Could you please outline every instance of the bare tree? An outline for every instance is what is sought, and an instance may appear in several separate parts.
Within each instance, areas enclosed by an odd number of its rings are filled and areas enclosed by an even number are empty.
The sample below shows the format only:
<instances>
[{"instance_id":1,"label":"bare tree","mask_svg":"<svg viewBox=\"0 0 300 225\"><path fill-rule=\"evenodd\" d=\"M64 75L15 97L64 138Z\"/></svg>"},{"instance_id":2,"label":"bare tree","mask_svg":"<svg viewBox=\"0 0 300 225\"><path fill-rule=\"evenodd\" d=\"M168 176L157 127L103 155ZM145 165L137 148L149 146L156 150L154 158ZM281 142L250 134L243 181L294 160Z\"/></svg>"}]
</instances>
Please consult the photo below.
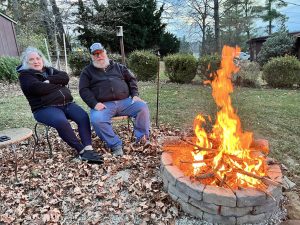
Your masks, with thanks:
<instances>
[{"instance_id":1,"label":"bare tree","mask_svg":"<svg viewBox=\"0 0 300 225\"><path fill-rule=\"evenodd\" d=\"M65 34L65 31L63 25L61 14L58 7L56 3L56 0L50 0L51 5L54 17L54 29L58 31L58 40L60 44L60 46L63 46L63 34ZM70 44L68 40L66 40L66 43L67 49L71 50Z\"/></svg>"},{"instance_id":2,"label":"bare tree","mask_svg":"<svg viewBox=\"0 0 300 225\"><path fill-rule=\"evenodd\" d=\"M215 39L215 52L220 53L221 49L220 42L220 22L219 5L219 0L214 0L214 23Z\"/></svg>"},{"instance_id":3,"label":"bare tree","mask_svg":"<svg viewBox=\"0 0 300 225\"><path fill-rule=\"evenodd\" d=\"M189 13L191 19L193 19L200 29L201 33L202 33L201 48L200 50L201 54L205 54L207 53L206 42L206 34L208 23L208 19L211 7L210 8L209 3L212 1L210 0L187 0L188 4L188 5L190 8L191 9Z\"/></svg>"}]
</instances>

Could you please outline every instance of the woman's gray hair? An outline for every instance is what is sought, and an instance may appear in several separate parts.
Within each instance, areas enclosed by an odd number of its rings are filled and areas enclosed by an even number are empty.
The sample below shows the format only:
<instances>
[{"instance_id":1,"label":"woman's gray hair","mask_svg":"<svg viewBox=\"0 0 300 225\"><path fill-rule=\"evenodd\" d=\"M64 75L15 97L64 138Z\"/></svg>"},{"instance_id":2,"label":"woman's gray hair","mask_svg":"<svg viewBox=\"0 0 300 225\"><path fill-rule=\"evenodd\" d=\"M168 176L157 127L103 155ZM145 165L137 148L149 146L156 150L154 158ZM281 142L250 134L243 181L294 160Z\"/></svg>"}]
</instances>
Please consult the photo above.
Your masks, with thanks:
<instances>
[{"instance_id":1,"label":"woman's gray hair","mask_svg":"<svg viewBox=\"0 0 300 225\"><path fill-rule=\"evenodd\" d=\"M42 59L44 67L50 67L51 65L51 64L46 58L41 51L34 47L29 46L29 47L26 48L21 55L22 69L28 69L30 68L28 62L28 57L30 53L34 53L33 52L38 54Z\"/></svg>"}]
</instances>

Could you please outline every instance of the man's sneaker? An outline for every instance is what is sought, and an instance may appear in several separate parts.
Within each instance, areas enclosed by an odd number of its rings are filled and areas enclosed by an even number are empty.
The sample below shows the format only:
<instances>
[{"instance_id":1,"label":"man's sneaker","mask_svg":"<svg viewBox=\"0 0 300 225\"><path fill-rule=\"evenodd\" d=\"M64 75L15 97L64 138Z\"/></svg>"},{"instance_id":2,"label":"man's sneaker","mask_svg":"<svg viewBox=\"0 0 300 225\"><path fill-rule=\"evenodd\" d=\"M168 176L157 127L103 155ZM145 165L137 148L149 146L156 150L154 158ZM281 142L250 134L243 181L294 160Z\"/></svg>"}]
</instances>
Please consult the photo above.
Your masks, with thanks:
<instances>
[{"instance_id":1,"label":"man's sneaker","mask_svg":"<svg viewBox=\"0 0 300 225\"><path fill-rule=\"evenodd\" d=\"M117 145L119 146L116 146L112 148L111 147L112 155L116 157L117 156L123 156L124 155L123 150L121 145Z\"/></svg>"},{"instance_id":2,"label":"man's sneaker","mask_svg":"<svg viewBox=\"0 0 300 225\"><path fill-rule=\"evenodd\" d=\"M93 150L82 150L79 154L79 158L83 161L87 161L88 163L95 164L102 164L103 162L103 157Z\"/></svg>"}]
</instances>

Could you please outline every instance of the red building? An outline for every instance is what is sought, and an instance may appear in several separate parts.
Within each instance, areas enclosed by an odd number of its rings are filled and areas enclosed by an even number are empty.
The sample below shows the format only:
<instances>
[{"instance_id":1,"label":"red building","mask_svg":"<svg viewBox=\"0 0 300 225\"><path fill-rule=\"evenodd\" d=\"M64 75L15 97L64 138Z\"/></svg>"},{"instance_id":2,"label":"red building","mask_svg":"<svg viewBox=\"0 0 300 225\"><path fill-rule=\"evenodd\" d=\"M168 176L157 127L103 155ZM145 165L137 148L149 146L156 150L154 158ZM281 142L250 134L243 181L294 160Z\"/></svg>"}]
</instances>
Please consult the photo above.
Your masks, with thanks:
<instances>
[{"instance_id":1,"label":"red building","mask_svg":"<svg viewBox=\"0 0 300 225\"><path fill-rule=\"evenodd\" d=\"M16 35L14 27L14 24L16 24L16 22L7 16L1 13L0 14L0 56L13 56L17 57L19 56L19 52L16 39Z\"/></svg>"}]
</instances>

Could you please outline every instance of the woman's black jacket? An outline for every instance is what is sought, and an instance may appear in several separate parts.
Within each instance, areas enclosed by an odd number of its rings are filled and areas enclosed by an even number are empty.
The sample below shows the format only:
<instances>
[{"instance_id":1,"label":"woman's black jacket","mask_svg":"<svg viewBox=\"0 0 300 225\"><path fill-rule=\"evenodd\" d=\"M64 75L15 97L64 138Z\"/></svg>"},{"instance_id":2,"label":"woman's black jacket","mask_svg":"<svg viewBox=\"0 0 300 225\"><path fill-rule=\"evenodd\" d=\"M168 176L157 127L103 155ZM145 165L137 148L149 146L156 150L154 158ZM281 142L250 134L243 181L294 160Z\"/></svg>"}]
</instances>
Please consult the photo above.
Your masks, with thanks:
<instances>
[{"instance_id":1,"label":"woman's black jacket","mask_svg":"<svg viewBox=\"0 0 300 225\"><path fill-rule=\"evenodd\" d=\"M70 91L66 86L69 82L69 78L66 72L60 71L55 69L51 67L45 67L43 73L39 71L31 69L24 69L20 66L16 69L19 73L19 79L21 88L29 103L31 108L32 112L34 112L43 107L50 106L59 106L64 105L73 101L73 98ZM48 79L49 83L45 82Z\"/></svg>"}]
</instances>

